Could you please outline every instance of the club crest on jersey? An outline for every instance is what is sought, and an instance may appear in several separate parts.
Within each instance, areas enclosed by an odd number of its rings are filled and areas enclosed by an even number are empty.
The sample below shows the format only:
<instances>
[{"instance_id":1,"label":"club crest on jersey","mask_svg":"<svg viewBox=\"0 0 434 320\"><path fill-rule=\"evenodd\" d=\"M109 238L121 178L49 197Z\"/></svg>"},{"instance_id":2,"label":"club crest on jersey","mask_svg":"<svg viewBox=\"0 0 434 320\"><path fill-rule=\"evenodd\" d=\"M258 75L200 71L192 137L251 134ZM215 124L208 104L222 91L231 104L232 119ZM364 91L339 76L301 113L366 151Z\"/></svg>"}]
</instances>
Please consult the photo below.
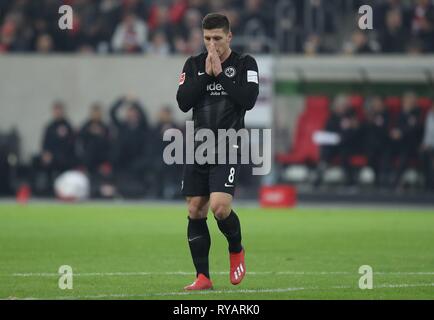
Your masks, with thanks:
<instances>
[{"instance_id":1,"label":"club crest on jersey","mask_svg":"<svg viewBox=\"0 0 434 320\"><path fill-rule=\"evenodd\" d=\"M225 68L224 73L227 77L232 78L236 75L236 69L232 66L228 66L230 67Z\"/></svg>"},{"instance_id":2,"label":"club crest on jersey","mask_svg":"<svg viewBox=\"0 0 434 320\"><path fill-rule=\"evenodd\" d=\"M184 72L182 73L181 74L179 80L179 85L182 85L185 81L185 72Z\"/></svg>"}]
</instances>

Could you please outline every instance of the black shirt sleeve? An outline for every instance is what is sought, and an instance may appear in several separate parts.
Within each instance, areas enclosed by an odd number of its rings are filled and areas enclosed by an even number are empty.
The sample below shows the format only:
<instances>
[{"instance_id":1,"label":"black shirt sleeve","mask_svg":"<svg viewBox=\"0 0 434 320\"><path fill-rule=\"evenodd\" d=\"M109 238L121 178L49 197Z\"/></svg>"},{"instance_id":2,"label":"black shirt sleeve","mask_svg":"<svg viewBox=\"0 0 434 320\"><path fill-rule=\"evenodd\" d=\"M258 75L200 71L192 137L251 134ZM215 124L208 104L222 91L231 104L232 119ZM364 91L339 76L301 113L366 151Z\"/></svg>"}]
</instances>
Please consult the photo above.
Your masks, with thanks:
<instances>
[{"instance_id":1,"label":"black shirt sleeve","mask_svg":"<svg viewBox=\"0 0 434 320\"><path fill-rule=\"evenodd\" d=\"M180 109L184 112L188 112L199 100L206 92L206 85L211 81L212 77L205 73L198 75L193 65L194 61L191 57L186 61L180 79L176 98ZM203 70L197 70L204 73L205 66L204 64Z\"/></svg>"},{"instance_id":2,"label":"black shirt sleeve","mask_svg":"<svg viewBox=\"0 0 434 320\"><path fill-rule=\"evenodd\" d=\"M254 58L248 55L244 58L245 60L244 66L242 69L241 81L239 83L235 83L228 77L222 71L217 77L217 79L232 100L234 100L236 104L240 106L246 110L251 110L254 106L256 102L259 92L259 80L258 67L256 62Z\"/></svg>"}]
</instances>

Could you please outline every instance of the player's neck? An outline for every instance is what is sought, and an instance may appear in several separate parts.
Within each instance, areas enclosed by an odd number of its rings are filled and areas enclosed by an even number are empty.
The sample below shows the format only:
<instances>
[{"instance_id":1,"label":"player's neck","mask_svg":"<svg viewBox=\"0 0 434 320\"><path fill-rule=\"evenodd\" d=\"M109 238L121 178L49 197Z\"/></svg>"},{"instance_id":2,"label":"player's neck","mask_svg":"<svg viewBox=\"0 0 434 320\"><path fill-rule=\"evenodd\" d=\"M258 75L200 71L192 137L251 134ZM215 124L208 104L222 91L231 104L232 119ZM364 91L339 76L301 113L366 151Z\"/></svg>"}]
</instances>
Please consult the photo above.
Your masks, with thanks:
<instances>
[{"instance_id":1,"label":"player's neck","mask_svg":"<svg viewBox=\"0 0 434 320\"><path fill-rule=\"evenodd\" d=\"M229 48L221 58L220 61L221 59L221 63L225 63L223 62L226 61L230 55L232 51L230 48Z\"/></svg>"}]
</instances>

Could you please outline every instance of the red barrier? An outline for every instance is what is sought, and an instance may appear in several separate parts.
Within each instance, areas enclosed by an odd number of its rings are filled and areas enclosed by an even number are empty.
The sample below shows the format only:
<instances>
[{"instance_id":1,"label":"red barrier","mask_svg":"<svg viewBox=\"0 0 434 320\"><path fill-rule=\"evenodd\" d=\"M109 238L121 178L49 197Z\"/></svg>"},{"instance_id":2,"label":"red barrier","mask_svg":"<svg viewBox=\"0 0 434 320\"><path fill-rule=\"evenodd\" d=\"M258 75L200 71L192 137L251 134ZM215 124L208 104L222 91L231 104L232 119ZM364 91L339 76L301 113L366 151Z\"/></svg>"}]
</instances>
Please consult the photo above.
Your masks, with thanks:
<instances>
[{"instance_id":1,"label":"red barrier","mask_svg":"<svg viewBox=\"0 0 434 320\"><path fill-rule=\"evenodd\" d=\"M287 185L275 185L273 186L265 186L261 187L260 192L260 203L261 207L278 208L294 207L296 205L297 199L296 191L295 187Z\"/></svg>"}]
</instances>

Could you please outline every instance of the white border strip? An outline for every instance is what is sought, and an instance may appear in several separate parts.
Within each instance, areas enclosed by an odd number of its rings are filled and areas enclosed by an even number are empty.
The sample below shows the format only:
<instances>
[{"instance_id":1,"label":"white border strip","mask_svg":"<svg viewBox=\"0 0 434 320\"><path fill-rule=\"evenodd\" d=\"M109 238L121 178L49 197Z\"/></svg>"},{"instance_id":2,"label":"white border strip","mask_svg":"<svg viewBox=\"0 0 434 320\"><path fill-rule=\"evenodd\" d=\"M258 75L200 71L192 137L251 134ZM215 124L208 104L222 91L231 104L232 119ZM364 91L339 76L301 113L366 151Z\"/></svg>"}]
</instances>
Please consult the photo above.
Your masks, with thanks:
<instances>
[{"instance_id":1,"label":"white border strip","mask_svg":"<svg viewBox=\"0 0 434 320\"><path fill-rule=\"evenodd\" d=\"M333 286L328 288L310 287L270 288L258 289L223 290L211 290L191 292L183 291L185 292L166 292L142 294L103 294L93 295L71 296L62 296L42 298L28 297L22 298L14 297L10 297L6 299L32 300L66 300L89 299L109 299L132 298L164 297L171 296L182 296L201 295L224 294L249 294L264 293L262 294L271 293L283 293L299 291L321 291L339 289L358 289L360 288L349 286ZM388 289L405 288L428 287L434 287L434 283L406 284L392 284L385 284L374 286L374 289Z\"/></svg>"},{"instance_id":2,"label":"white border strip","mask_svg":"<svg viewBox=\"0 0 434 320\"><path fill-rule=\"evenodd\" d=\"M186 276L195 275L195 272L174 271L172 272L116 272L94 273L73 273L74 276L94 277L117 276L155 276L159 275L164 276ZM316 272L302 271L257 271L259 272L248 271L248 275L258 276L269 275L304 275L308 276L315 275L352 275L358 272L339 271L335 272L321 271ZM56 273L15 273L2 276L23 277L56 277L61 274ZM434 271L432 272L373 272L374 275L422 275L434 275ZM228 272L220 271L211 273L215 275L228 275Z\"/></svg>"}]
</instances>

